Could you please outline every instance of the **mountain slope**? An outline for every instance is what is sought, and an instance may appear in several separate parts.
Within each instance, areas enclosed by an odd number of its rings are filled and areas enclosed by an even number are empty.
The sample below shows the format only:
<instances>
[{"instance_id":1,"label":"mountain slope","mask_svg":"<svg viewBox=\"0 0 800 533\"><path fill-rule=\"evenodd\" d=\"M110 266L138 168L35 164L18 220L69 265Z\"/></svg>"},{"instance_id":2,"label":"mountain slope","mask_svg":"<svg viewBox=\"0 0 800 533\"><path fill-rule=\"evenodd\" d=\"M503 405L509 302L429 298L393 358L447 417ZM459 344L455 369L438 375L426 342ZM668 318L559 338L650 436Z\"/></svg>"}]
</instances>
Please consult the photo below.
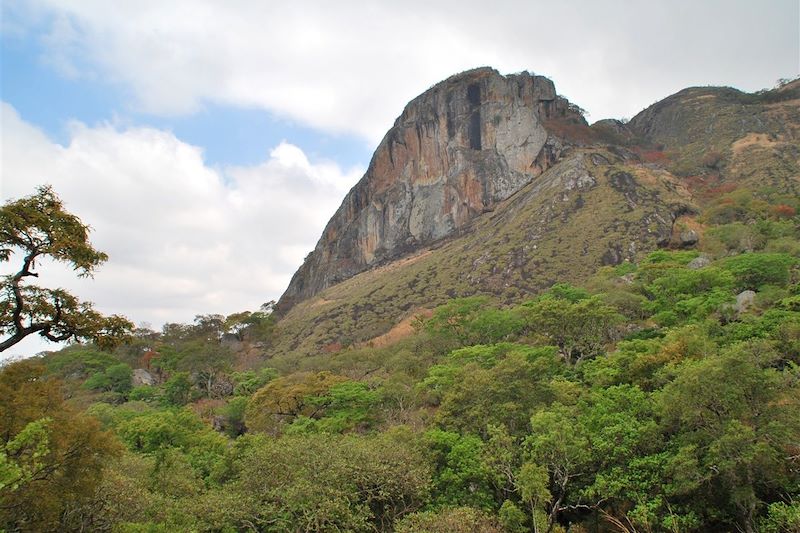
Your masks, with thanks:
<instances>
[{"instance_id":1,"label":"mountain slope","mask_svg":"<svg viewBox=\"0 0 800 533\"><path fill-rule=\"evenodd\" d=\"M797 176L800 170L800 79L773 90L752 94L725 87L709 87L685 89L647 108L634 117L628 125L630 132L663 149L666 156L664 166L677 174L686 176L708 174L725 181L756 189L769 186L800 195Z\"/></svg>"},{"instance_id":2,"label":"mountain slope","mask_svg":"<svg viewBox=\"0 0 800 533\"><path fill-rule=\"evenodd\" d=\"M394 262L360 274L294 306L280 322L276 353L311 353L323 348L367 341L383 333L406 316L426 307L438 305L450 298L480 293L493 295L507 302L519 301L549 286L556 281L578 281L586 278L601 264L612 265L640 259L644 253L670 241L675 220L682 214L691 211L687 193L669 173L652 170L607 150L576 149L496 209L473 221L456 236Z\"/></svg>"},{"instance_id":3,"label":"mountain slope","mask_svg":"<svg viewBox=\"0 0 800 533\"><path fill-rule=\"evenodd\" d=\"M487 293L506 303L522 301L557 281L581 282L600 266L637 261L657 247L680 246L679 230L698 226L696 215L721 192L743 184L751 190L793 195L800 191L798 145L800 110L796 84L762 94L750 95L726 88L687 89L649 107L627 124L604 120L590 127L571 104L547 91L540 93L551 99L531 100L536 108L505 145L516 148L500 150L481 111L481 140L494 138L492 149L470 149L470 120L460 122L460 134L447 137L447 115L417 113L421 102L432 103L460 91L466 106L476 79L490 87L499 84L507 92L481 89L481 109L503 108L483 95L519 102L519 94L546 86L544 78L523 75L504 77L486 68L453 77L411 102L379 147L366 176L350 193L281 300L279 310L282 316L271 353L291 357L367 342L383 334L405 318L457 296ZM430 154L442 152L468 157L431 181ZM462 196L452 204L411 193L412 205L404 204L404 194L431 183L439 190ZM380 161L389 153L401 163L387 174ZM412 136L395 155L399 132ZM509 96L508 86L522 91ZM472 195L469 188L477 186L480 194ZM428 137L413 132L433 131ZM385 215L402 211L400 218ZM416 222L422 233L411 231ZM413 224L415 211L423 213Z\"/></svg>"}]
</instances>

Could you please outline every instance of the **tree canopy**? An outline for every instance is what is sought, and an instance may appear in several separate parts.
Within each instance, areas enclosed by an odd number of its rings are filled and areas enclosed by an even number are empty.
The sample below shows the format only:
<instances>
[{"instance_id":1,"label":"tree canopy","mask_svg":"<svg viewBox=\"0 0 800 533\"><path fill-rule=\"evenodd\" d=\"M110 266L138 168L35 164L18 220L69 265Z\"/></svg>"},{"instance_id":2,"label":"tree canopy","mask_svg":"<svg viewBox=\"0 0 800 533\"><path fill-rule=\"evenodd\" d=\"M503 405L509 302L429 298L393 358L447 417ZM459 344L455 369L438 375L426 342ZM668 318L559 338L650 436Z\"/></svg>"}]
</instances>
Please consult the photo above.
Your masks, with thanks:
<instances>
[{"instance_id":1,"label":"tree canopy","mask_svg":"<svg viewBox=\"0 0 800 533\"><path fill-rule=\"evenodd\" d=\"M54 342L89 339L101 346L113 346L127 336L133 326L127 319L116 315L107 317L94 310L91 303L81 301L62 288L53 289L27 284L28 278L37 278L36 263L45 257L70 266L80 277L91 276L96 268L109 258L106 254L95 249L88 240L89 229L79 218L65 210L62 202L50 186L42 186L34 195L6 203L0 210L0 261L8 262L19 257L22 264L17 272L4 277L0 289L0 334L5 337L0 343L0 351L4 351L33 333Z\"/></svg>"}]
</instances>

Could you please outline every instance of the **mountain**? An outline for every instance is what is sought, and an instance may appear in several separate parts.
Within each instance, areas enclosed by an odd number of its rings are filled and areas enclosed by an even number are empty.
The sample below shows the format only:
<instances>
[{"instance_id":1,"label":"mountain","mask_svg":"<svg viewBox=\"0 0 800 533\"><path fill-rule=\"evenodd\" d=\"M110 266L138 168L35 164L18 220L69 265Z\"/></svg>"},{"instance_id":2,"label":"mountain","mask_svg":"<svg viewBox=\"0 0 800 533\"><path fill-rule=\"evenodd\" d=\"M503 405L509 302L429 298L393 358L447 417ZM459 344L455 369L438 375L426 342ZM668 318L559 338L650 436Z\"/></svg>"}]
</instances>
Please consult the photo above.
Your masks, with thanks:
<instances>
[{"instance_id":1,"label":"mountain","mask_svg":"<svg viewBox=\"0 0 800 533\"><path fill-rule=\"evenodd\" d=\"M555 118L582 123L583 118L573 105L556 94L553 83L546 78L525 73L505 77L490 68L481 68L456 75L436 85L408 104L378 147L365 175L349 193L325 229L316 247L295 275L278 305L278 310L287 310L294 304L373 266L399 257L450 235L516 192L549 167L560 151L559 145L547 144L549 134L542 123Z\"/></svg>"},{"instance_id":2,"label":"mountain","mask_svg":"<svg viewBox=\"0 0 800 533\"><path fill-rule=\"evenodd\" d=\"M628 123L606 119L589 126L579 107L558 96L550 79L526 73L504 76L489 68L479 68L447 78L410 102L379 145L363 178L348 194L277 305L279 334L273 353L302 355L367 342L384 342L405 327L414 315L460 295L489 294L506 303L518 302L558 281L582 282L600 266L637 261L657 247L694 246L703 228L697 217L717 191L729 191L739 185L797 196L800 192L800 104L800 84L796 81L774 90L748 94L729 88L710 87L686 89L645 109Z\"/></svg>"}]
</instances>

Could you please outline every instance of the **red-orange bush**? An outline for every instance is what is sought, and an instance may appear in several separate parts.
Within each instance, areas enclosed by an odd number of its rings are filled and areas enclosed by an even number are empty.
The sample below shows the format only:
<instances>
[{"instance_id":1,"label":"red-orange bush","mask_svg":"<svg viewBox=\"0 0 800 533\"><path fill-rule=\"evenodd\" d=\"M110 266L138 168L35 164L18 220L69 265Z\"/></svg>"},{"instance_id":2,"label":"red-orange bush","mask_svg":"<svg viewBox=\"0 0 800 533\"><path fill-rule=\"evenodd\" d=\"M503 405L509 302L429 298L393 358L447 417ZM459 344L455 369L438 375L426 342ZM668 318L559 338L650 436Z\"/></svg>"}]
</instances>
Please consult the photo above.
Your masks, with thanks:
<instances>
[{"instance_id":1,"label":"red-orange bush","mask_svg":"<svg viewBox=\"0 0 800 533\"><path fill-rule=\"evenodd\" d=\"M772 214L780 218L791 218L793 217L798 213L794 207L784 204L778 204L780 205L773 206L770 210Z\"/></svg>"}]
</instances>

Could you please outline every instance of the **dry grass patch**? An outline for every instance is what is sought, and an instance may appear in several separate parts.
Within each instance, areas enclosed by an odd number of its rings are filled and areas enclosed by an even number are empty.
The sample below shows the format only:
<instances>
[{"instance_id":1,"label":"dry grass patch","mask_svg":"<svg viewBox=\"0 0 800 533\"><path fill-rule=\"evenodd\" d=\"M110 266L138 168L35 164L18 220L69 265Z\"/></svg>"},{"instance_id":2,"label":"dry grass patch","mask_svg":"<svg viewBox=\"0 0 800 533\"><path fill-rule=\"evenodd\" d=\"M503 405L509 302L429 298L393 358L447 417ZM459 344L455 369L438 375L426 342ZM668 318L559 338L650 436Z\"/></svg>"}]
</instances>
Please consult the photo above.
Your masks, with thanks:
<instances>
[{"instance_id":1,"label":"dry grass patch","mask_svg":"<svg viewBox=\"0 0 800 533\"><path fill-rule=\"evenodd\" d=\"M368 346L376 348L386 347L412 335L415 331L414 323L418 316L429 318L432 316L433 310L422 308L413 311L410 315L406 317L402 320L386 333L369 340L359 346Z\"/></svg>"}]
</instances>

